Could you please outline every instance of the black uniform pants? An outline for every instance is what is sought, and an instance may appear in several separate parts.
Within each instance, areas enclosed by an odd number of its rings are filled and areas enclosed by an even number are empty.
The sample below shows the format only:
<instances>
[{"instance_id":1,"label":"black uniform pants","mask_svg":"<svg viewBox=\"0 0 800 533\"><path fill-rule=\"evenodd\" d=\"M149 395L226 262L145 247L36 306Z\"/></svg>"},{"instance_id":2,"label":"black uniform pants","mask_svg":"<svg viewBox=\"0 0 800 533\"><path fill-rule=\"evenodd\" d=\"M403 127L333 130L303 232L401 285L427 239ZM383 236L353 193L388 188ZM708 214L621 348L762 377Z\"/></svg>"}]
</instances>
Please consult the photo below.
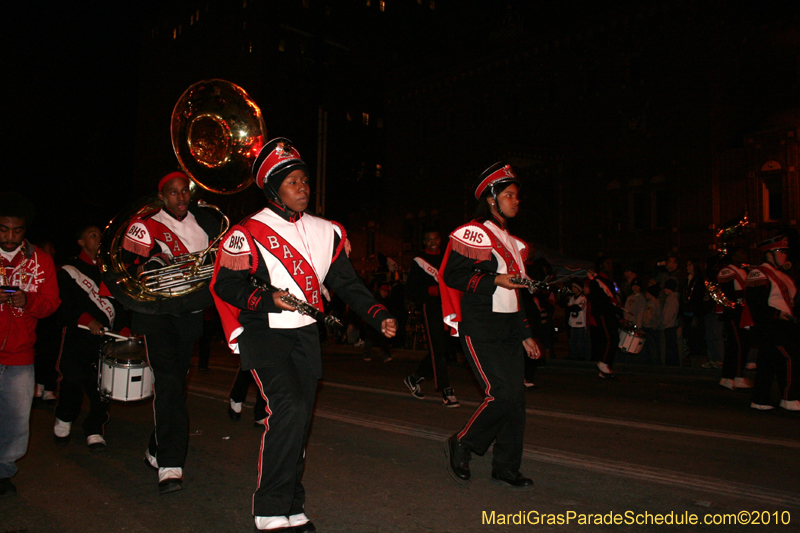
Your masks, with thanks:
<instances>
[{"instance_id":1,"label":"black uniform pants","mask_svg":"<svg viewBox=\"0 0 800 533\"><path fill-rule=\"evenodd\" d=\"M108 410L109 406L108 402L102 400L98 388L98 363L102 337L95 336L85 330L63 327L61 352L57 365L59 374L58 385L58 400L55 410L55 417L65 422L74 422L80 415L84 393L89 398L90 412L83 421L84 435L104 435L104 426L109 420Z\"/></svg>"},{"instance_id":2,"label":"black uniform pants","mask_svg":"<svg viewBox=\"0 0 800 533\"><path fill-rule=\"evenodd\" d=\"M725 350L721 375L722 378L732 379L744 376L746 361L750 347L750 331L746 329L738 327L741 317L741 312L736 313L726 313L723 323L725 343Z\"/></svg>"},{"instance_id":3,"label":"black uniform pants","mask_svg":"<svg viewBox=\"0 0 800 533\"><path fill-rule=\"evenodd\" d=\"M160 467L184 467L188 445L189 420L185 397L186 379L195 342L201 335L203 315L199 313L185 313L178 316L170 315L148 315L134 312L131 329L136 334L145 334L148 362L153 372L154 386L154 399L155 429L150 438L149 453L156 458Z\"/></svg>"},{"instance_id":4,"label":"black uniform pants","mask_svg":"<svg viewBox=\"0 0 800 533\"><path fill-rule=\"evenodd\" d=\"M253 497L253 516L289 516L304 512L305 492L302 482L305 456L305 449L312 418L312 413L318 380L309 362L309 357L319 356L306 353L314 339L299 339L292 349L290 356L273 362L269 366L253 369L252 373L266 406L267 415L258 466L258 487ZM318 340L315 349L319 352Z\"/></svg>"},{"instance_id":5,"label":"black uniform pants","mask_svg":"<svg viewBox=\"0 0 800 533\"><path fill-rule=\"evenodd\" d=\"M618 350L619 338L619 322L608 317L599 316L595 318L599 325L590 327L591 341L592 360L603 362L612 368L615 356Z\"/></svg>"},{"instance_id":6,"label":"black uniform pants","mask_svg":"<svg viewBox=\"0 0 800 533\"><path fill-rule=\"evenodd\" d=\"M423 303L422 309L424 324L428 339L428 353L420 363L415 373L417 377L433 378L435 389L441 391L450 386L447 366L450 350L449 340L445 331L440 304L437 309Z\"/></svg>"},{"instance_id":7,"label":"black uniform pants","mask_svg":"<svg viewBox=\"0 0 800 533\"><path fill-rule=\"evenodd\" d=\"M255 381L251 371L243 370L240 367L233 384L229 395L230 399L237 403L243 403L246 399L249 388ZM256 400L254 410L254 420L257 422L263 420L266 416L266 403L259 390Z\"/></svg>"},{"instance_id":8,"label":"black uniform pants","mask_svg":"<svg viewBox=\"0 0 800 533\"><path fill-rule=\"evenodd\" d=\"M798 326L785 321L775 320L766 325L757 361L757 369L752 398L753 403L761 405L767 405L771 403L771 393L773 383L776 377L781 394L780 399L789 401L800 400L800 347Z\"/></svg>"},{"instance_id":9,"label":"black uniform pants","mask_svg":"<svg viewBox=\"0 0 800 533\"><path fill-rule=\"evenodd\" d=\"M484 399L463 429L457 434L457 438L473 452L483 455L494 441L493 468L500 472L517 472L520 467L523 449L524 430L526 420L524 382L524 350L520 339L513 335L503 339L478 339L462 334L461 339L462 346L477 380L484 393Z\"/></svg>"}]
</instances>

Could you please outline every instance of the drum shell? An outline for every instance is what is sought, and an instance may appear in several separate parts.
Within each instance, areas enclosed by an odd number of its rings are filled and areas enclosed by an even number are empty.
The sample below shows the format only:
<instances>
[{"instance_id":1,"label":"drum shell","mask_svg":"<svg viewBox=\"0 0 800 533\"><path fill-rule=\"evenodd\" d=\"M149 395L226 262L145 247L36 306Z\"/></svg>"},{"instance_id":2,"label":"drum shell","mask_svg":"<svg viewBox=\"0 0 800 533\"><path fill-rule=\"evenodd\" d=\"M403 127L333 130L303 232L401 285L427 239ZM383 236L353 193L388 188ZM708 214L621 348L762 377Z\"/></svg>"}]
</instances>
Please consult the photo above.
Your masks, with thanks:
<instances>
[{"instance_id":1,"label":"drum shell","mask_svg":"<svg viewBox=\"0 0 800 533\"><path fill-rule=\"evenodd\" d=\"M639 331L630 329L619 329L619 344L618 346L621 351L632 354L637 354L641 352L645 339L644 334Z\"/></svg>"},{"instance_id":2,"label":"drum shell","mask_svg":"<svg viewBox=\"0 0 800 533\"><path fill-rule=\"evenodd\" d=\"M104 345L101 349L98 366L98 389L101 395L108 400L127 401L135 401L149 398L153 393L153 373L147 362L146 349L144 343L138 339L134 340L111 342Z\"/></svg>"}]
</instances>

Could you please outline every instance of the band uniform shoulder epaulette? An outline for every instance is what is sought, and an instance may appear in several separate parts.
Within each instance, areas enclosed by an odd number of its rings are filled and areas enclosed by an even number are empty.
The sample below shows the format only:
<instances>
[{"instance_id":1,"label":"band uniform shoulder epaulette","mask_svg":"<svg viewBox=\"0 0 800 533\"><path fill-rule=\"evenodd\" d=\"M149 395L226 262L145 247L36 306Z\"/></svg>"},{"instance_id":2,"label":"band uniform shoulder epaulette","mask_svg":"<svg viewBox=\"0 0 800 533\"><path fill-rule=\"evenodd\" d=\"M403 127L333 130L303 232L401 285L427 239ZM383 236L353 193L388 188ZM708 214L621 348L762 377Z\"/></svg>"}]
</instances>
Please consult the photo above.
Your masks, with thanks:
<instances>
[{"instance_id":1,"label":"band uniform shoulder epaulette","mask_svg":"<svg viewBox=\"0 0 800 533\"><path fill-rule=\"evenodd\" d=\"M450 243L453 250L466 257L477 260L488 260L491 256L492 248L492 239L486 228L479 224L473 223L469 223L458 228L451 233Z\"/></svg>"},{"instance_id":2,"label":"band uniform shoulder epaulette","mask_svg":"<svg viewBox=\"0 0 800 533\"><path fill-rule=\"evenodd\" d=\"M250 259L253 248L252 243L252 238L249 231L240 225L235 225L225 236L219 249L220 259L219 257L220 265L232 270L246 270L251 268Z\"/></svg>"},{"instance_id":3,"label":"band uniform shoulder epaulette","mask_svg":"<svg viewBox=\"0 0 800 533\"><path fill-rule=\"evenodd\" d=\"M153 240L149 228L144 220L137 218L129 226L121 246L125 250L146 258L149 255L153 245Z\"/></svg>"},{"instance_id":4,"label":"band uniform shoulder epaulette","mask_svg":"<svg viewBox=\"0 0 800 533\"><path fill-rule=\"evenodd\" d=\"M747 286L750 287L760 286L769 284L769 279L766 274L757 268L753 268L748 274L747 281Z\"/></svg>"},{"instance_id":5,"label":"band uniform shoulder epaulette","mask_svg":"<svg viewBox=\"0 0 800 533\"><path fill-rule=\"evenodd\" d=\"M725 283L734 280L736 276L736 272L732 268L728 267L723 267L719 272L717 276L717 281L721 283Z\"/></svg>"}]
</instances>

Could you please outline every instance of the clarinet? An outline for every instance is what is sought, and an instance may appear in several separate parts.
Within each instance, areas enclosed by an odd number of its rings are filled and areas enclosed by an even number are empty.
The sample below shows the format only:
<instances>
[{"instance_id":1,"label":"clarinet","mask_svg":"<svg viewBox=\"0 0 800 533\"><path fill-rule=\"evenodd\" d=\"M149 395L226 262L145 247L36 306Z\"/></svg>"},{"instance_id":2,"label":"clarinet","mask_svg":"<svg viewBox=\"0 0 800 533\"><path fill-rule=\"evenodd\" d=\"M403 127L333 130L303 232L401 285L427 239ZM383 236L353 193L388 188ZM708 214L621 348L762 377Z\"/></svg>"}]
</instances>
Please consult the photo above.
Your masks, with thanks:
<instances>
[{"instance_id":1,"label":"clarinet","mask_svg":"<svg viewBox=\"0 0 800 533\"><path fill-rule=\"evenodd\" d=\"M339 328L343 327L341 321L332 315L326 315L318 309L307 302L300 299L290 293L288 289L284 289L287 294L280 296L280 300L295 307L296 311L303 315L309 316L330 326ZM279 292L280 289L253 276L250 283L255 287L267 292Z\"/></svg>"},{"instance_id":2,"label":"clarinet","mask_svg":"<svg viewBox=\"0 0 800 533\"><path fill-rule=\"evenodd\" d=\"M533 280L525 278L519 278L515 277L510 279L511 282L517 284L525 285L531 294L535 294L540 291L547 291L555 293L562 297L568 296L572 293L568 287L558 287L555 285L542 281Z\"/></svg>"}]
</instances>

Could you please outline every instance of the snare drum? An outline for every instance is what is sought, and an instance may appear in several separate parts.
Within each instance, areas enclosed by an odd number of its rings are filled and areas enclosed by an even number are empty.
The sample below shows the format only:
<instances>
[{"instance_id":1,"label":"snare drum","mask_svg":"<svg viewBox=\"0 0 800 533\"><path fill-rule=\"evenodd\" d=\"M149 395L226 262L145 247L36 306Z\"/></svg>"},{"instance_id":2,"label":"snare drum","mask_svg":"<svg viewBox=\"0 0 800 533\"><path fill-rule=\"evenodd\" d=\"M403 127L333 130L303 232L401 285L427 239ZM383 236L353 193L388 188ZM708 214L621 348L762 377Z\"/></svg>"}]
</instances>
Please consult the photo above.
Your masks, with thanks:
<instances>
[{"instance_id":1,"label":"snare drum","mask_svg":"<svg viewBox=\"0 0 800 533\"><path fill-rule=\"evenodd\" d=\"M102 397L108 400L135 401L149 398L153 393L153 373L147 362L146 347L142 339L130 339L106 343L102 348L99 359L98 384L98 389Z\"/></svg>"},{"instance_id":2,"label":"snare drum","mask_svg":"<svg viewBox=\"0 0 800 533\"><path fill-rule=\"evenodd\" d=\"M633 354L638 354L642 349L645 339L645 335L636 328L626 329L619 329L619 347L621 351Z\"/></svg>"}]
</instances>

